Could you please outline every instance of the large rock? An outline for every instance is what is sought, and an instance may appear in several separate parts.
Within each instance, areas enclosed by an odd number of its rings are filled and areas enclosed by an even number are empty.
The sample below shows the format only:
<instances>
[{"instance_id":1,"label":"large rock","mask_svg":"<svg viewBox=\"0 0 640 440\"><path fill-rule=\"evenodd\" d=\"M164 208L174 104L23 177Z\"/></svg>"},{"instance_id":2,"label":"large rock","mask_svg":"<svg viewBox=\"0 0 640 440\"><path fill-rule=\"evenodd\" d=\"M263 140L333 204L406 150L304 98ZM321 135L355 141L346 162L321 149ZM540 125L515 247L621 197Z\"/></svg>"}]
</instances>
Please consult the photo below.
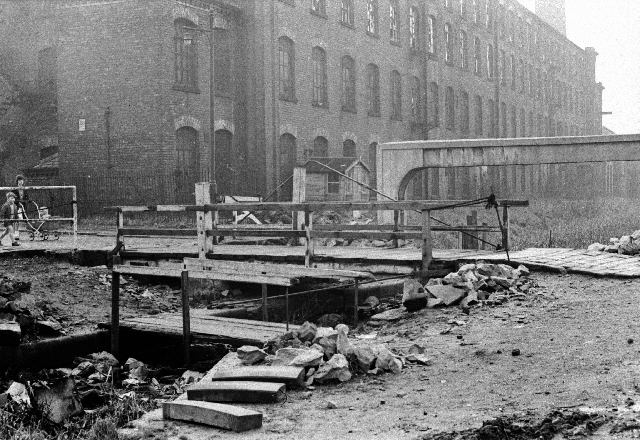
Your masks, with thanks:
<instances>
[{"instance_id":1,"label":"large rock","mask_svg":"<svg viewBox=\"0 0 640 440\"><path fill-rule=\"evenodd\" d=\"M337 332L336 334L336 339L324 337L320 339L316 342L322 349L325 355L325 359L330 359L333 355L337 353Z\"/></svg>"},{"instance_id":2,"label":"large rock","mask_svg":"<svg viewBox=\"0 0 640 440\"><path fill-rule=\"evenodd\" d=\"M31 400L28 392L24 384L17 382L13 382L8 389L6 393L12 401L22 405L31 406Z\"/></svg>"},{"instance_id":3,"label":"large rock","mask_svg":"<svg viewBox=\"0 0 640 440\"><path fill-rule=\"evenodd\" d=\"M594 251L601 252L605 251L605 250L607 246L600 243L594 243L590 245L589 245L587 249L589 251Z\"/></svg>"},{"instance_id":4,"label":"large rock","mask_svg":"<svg viewBox=\"0 0 640 440\"><path fill-rule=\"evenodd\" d=\"M88 361L84 361L77 365L72 371L71 376L77 377L88 378L92 374L96 372L96 367L92 362Z\"/></svg>"},{"instance_id":5,"label":"large rock","mask_svg":"<svg viewBox=\"0 0 640 440\"><path fill-rule=\"evenodd\" d=\"M320 327L329 327L333 328L344 321L343 316L338 314L325 314L319 318L317 322Z\"/></svg>"},{"instance_id":6,"label":"large rock","mask_svg":"<svg viewBox=\"0 0 640 440\"><path fill-rule=\"evenodd\" d=\"M238 357L244 365L252 365L258 363L262 361L266 358L267 354L264 350L254 346L243 346L237 349L237 355Z\"/></svg>"},{"instance_id":7,"label":"large rock","mask_svg":"<svg viewBox=\"0 0 640 440\"><path fill-rule=\"evenodd\" d=\"M314 375L314 381L321 383L337 380L341 382L345 382L351 379L352 376L349 370L349 365L346 357L341 354L333 355L330 360L324 364L320 366Z\"/></svg>"},{"instance_id":8,"label":"large rock","mask_svg":"<svg viewBox=\"0 0 640 440\"><path fill-rule=\"evenodd\" d=\"M273 364L276 365L280 364L281 365L288 365L298 356L306 352L308 349L298 348L285 347L280 349L276 351L276 355Z\"/></svg>"},{"instance_id":9,"label":"large rock","mask_svg":"<svg viewBox=\"0 0 640 440\"><path fill-rule=\"evenodd\" d=\"M316 333L316 335L312 343L316 343L320 340L324 338L330 339L334 341L334 343L337 339L338 333L338 331L333 329L334 328L326 327L318 327Z\"/></svg>"},{"instance_id":10,"label":"large rock","mask_svg":"<svg viewBox=\"0 0 640 440\"><path fill-rule=\"evenodd\" d=\"M429 293L435 297L441 299L446 306L454 305L461 301L467 294L465 290L451 286L427 286Z\"/></svg>"},{"instance_id":11,"label":"large rock","mask_svg":"<svg viewBox=\"0 0 640 440\"><path fill-rule=\"evenodd\" d=\"M296 336L303 342L307 341L312 342L316 336L317 329L316 325L307 321L299 327L299 328L296 332Z\"/></svg>"},{"instance_id":12,"label":"large rock","mask_svg":"<svg viewBox=\"0 0 640 440\"><path fill-rule=\"evenodd\" d=\"M443 283L446 285L453 285L464 284L466 280L460 275L459 274L454 272L449 274L443 278Z\"/></svg>"},{"instance_id":13,"label":"large rock","mask_svg":"<svg viewBox=\"0 0 640 440\"><path fill-rule=\"evenodd\" d=\"M468 293L468 294L460 303L460 307L465 308L478 304L479 300L478 298L478 294L476 291L472 291Z\"/></svg>"},{"instance_id":14,"label":"large rock","mask_svg":"<svg viewBox=\"0 0 640 440\"><path fill-rule=\"evenodd\" d=\"M47 388L34 388L34 399L37 406L45 417L57 424L61 423L69 417L82 413L82 407L80 402L74 395L75 381L70 378L65 378L54 385Z\"/></svg>"},{"instance_id":15,"label":"large rock","mask_svg":"<svg viewBox=\"0 0 640 440\"><path fill-rule=\"evenodd\" d=\"M304 350L304 352L295 357L288 365L294 366L303 367L318 367L322 363L324 352L313 349L308 350Z\"/></svg>"},{"instance_id":16,"label":"large rock","mask_svg":"<svg viewBox=\"0 0 640 440\"><path fill-rule=\"evenodd\" d=\"M371 369L376 360L376 356L373 350L370 346L365 345L361 345L354 348L354 357L358 366L359 370L365 373Z\"/></svg>"},{"instance_id":17,"label":"large rock","mask_svg":"<svg viewBox=\"0 0 640 440\"><path fill-rule=\"evenodd\" d=\"M402 369L402 362L384 345L373 346L373 349L376 359L375 367L382 370L386 371L390 371L396 374L400 373Z\"/></svg>"},{"instance_id":18,"label":"large rock","mask_svg":"<svg viewBox=\"0 0 640 440\"><path fill-rule=\"evenodd\" d=\"M41 336L58 336L62 334L63 330L62 325L53 319L47 320L36 320L35 325L36 329Z\"/></svg>"},{"instance_id":19,"label":"large rock","mask_svg":"<svg viewBox=\"0 0 640 440\"><path fill-rule=\"evenodd\" d=\"M20 344L22 333L20 325L16 322L12 322L0 321L0 346L16 346Z\"/></svg>"},{"instance_id":20,"label":"large rock","mask_svg":"<svg viewBox=\"0 0 640 440\"><path fill-rule=\"evenodd\" d=\"M336 343L336 349L338 354L341 354L350 359L353 357L354 348L344 331L339 331L338 336Z\"/></svg>"},{"instance_id":21,"label":"large rock","mask_svg":"<svg viewBox=\"0 0 640 440\"><path fill-rule=\"evenodd\" d=\"M412 279L407 279L404 284L402 303L409 312L417 311L426 307L427 305L428 295L420 283Z\"/></svg>"}]
</instances>

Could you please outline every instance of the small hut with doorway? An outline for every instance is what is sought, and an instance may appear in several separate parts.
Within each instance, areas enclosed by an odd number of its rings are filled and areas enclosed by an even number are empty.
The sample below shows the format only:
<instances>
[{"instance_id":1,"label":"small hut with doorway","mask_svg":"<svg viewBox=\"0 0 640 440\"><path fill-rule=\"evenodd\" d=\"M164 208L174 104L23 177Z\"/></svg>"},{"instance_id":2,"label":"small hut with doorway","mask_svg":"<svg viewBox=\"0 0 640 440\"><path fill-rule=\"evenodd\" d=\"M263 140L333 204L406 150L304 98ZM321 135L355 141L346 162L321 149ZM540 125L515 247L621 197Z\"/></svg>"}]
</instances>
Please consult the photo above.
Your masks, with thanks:
<instances>
[{"instance_id":1,"label":"small hut with doorway","mask_svg":"<svg viewBox=\"0 0 640 440\"><path fill-rule=\"evenodd\" d=\"M305 164L306 174L306 201L369 201L370 191L361 185L340 175L340 173L368 186L370 179L370 171L367 165L359 159L355 158L335 157L310 158Z\"/></svg>"}]
</instances>

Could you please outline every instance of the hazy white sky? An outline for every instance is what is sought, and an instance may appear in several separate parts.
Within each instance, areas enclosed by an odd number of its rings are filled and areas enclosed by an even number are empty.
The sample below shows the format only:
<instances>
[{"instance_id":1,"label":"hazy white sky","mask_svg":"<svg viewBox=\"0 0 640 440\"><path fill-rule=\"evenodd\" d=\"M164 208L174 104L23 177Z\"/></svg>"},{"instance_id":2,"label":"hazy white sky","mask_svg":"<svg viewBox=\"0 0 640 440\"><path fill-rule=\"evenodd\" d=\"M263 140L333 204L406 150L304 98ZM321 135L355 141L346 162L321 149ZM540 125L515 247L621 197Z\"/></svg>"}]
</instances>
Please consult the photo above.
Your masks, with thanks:
<instances>
[{"instance_id":1,"label":"hazy white sky","mask_svg":"<svg viewBox=\"0 0 640 440\"><path fill-rule=\"evenodd\" d=\"M640 133L640 0L566 0L567 8L567 30L568 38L581 47L594 47L598 53L596 76L598 82L602 82L605 88L603 95L603 111L611 111L613 115L603 115L603 124L618 134ZM518 0L524 5L534 11L534 0Z\"/></svg>"}]
</instances>

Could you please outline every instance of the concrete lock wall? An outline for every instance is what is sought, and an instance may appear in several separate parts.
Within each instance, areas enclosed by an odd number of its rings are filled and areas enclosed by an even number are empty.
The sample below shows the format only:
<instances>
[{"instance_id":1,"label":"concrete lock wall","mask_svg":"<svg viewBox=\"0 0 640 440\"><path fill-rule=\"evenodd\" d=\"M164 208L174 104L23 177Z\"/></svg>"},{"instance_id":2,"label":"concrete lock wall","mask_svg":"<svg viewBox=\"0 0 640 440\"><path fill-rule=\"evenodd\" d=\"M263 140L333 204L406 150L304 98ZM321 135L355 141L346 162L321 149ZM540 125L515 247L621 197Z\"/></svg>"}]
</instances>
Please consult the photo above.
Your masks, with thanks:
<instances>
[{"instance_id":1,"label":"concrete lock wall","mask_svg":"<svg viewBox=\"0 0 640 440\"><path fill-rule=\"evenodd\" d=\"M377 177L378 189L384 193L401 199L410 198L463 199L488 196L492 191L500 198L530 198L534 197L587 198L603 195L614 197L628 197L638 194L640 150L640 135L625 135L621 136L605 136L432 141L396 142L381 144L378 148Z\"/></svg>"}]
</instances>

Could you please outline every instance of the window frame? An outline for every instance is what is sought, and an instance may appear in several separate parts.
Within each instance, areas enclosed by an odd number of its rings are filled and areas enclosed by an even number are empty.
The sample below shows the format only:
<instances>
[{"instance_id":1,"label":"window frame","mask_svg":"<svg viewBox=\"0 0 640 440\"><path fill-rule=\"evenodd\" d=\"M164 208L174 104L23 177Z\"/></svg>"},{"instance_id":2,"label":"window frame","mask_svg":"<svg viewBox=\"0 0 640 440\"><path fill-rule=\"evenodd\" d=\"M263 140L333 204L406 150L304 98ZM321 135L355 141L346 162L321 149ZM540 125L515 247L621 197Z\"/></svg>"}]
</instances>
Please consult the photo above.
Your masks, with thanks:
<instances>
[{"instance_id":1,"label":"window frame","mask_svg":"<svg viewBox=\"0 0 640 440\"><path fill-rule=\"evenodd\" d=\"M455 131L455 92L452 86L447 86L445 89L445 129L451 131Z\"/></svg>"},{"instance_id":2,"label":"window frame","mask_svg":"<svg viewBox=\"0 0 640 440\"><path fill-rule=\"evenodd\" d=\"M401 74L395 69L391 71L390 76L391 85L390 89L391 93L391 120L402 121L402 81Z\"/></svg>"},{"instance_id":3,"label":"window frame","mask_svg":"<svg viewBox=\"0 0 640 440\"><path fill-rule=\"evenodd\" d=\"M378 0L367 0L366 31L370 36L379 36L379 9Z\"/></svg>"},{"instance_id":4,"label":"window frame","mask_svg":"<svg viewBox=\"0 0 640 440\"><path fill-rule=\"evenodd\" d=\"M356 72L355 61L350 55L344 55L341 59L341 107L342 111L353 113L357 113L356 90Z\"/></svg>"},{"instance_id":5,"label":"window frame","mask_svg":"<svg viewBox=\"0 0 640 440\"><path fill-rule=\"evenodd\" d=\"M408 29L409 27L409 49L413 52L419 51L419 37L420 33L419 10L416 6L412 5L409 8L409 14L408 18L409 22Z\"/></svg>"},{"instance_id":6,"label":"window frame","mask_svg":"<svg viewBox=\"0 0 640 440\"><path fill-rule=\"evenodd\" d=\"M454 61L454 45L455 41L453 33L453 27L450 22L446 22L444 27L445 45L445 63L449 65L453 65Z\"/></svg>"},{"instance_id":7,"label":"window frame","mask_svg":"<svg viewBox=\"0 0 640 440\"><path fill-rule=\"evenodd\" d=\"M366 71L367 99L368 100L367 111L368 116L374 117L378 117L381 115L380 102L380 76L379 67L375 64L371 63L367 65Z\"/></svg>"},{"instance_id":8,"label":"window frame","mask_svg":"<svg viewBox=\"0 0 640 440\"><path fill-rule=\"evenodd\" d=\"M174 82L173 89L191 93L200 93L199 87L198 62L198 33L194 30L188 30L187 28L197 29L197 25L191 21L184 18L177 18L174 22Z\"/></svg>"},{"instance_id":9,"label":"window frame","mask_svg":"<svg viewBox=\"0 0 640 440\"><path fill-rule=\"evenodd\" d=\"M464 90L462 90L460 96L461 97L460 128L461 133L465 135L469 135L470 129L470 107L469 94Z\"/></svg>"},{"instance_id":10,"label":"window frame","mask_svg":"<svg viewBox=\"0 0 640 440\"><path fill-rule=\"evenodd\" d=\"M340 11L341 12L340 19L340 23L348 27L355 28L354 17L354 0L341 0L341 4Z\"/></svg>"},{"instance_id":11,"label":"window frame","mask_svg":"<svg viewBox=\"0 0 640 440\"><path fill-rule=\"evenodd\" d=\"M389 20L390 24L389 30L390 34L389 35L390 41L394 44L400 44L401 41L400 36L400 26L399 11L399 7L398 0L390 0L389 5Z\"/></svg>"},{"instance_id":12,"label":"window frame","mask_svg":"<svg viewBox=\"0 0 640 440\"><path fill-rule=\"evenodd\" d=\"M311 5L310 10L312 14L325 18L327 17L326 10L326 0L311 0Z\"/></svg>"},{"instance_id":13,"label":"window frame","mask_svg":"<svg viewBox=\"0 0 640 440\"><path fill-rule=\"evenodd\" d=\"M420 79L416 76L411 76L410 83L411 88L410 89L410 103L411 123L414 125L418 125L422 123L423 116L422 103L422 92L421 83Z\"/></svg>"},{"instance_id":14,"label":"window frame","mask_svg":"<svg viewBox=\"0 0 640 440\"><path fill-rule=\"evenodd\" d=\"M278 78L279 88L279 99L283 101L292 102L297 102L296 98L295 75L295 43L288 36L282 36L278 38L278 70L279 74Z\"/></svg>"},{"instance_id":15,"label":"window frame","mask_svg":"<svg viewBox=\"0 0 640 440\"><path fill-rule=\"evenodd\" d=\"M431 15L427 16L426 30L427 34L426 35L426 40L427 46L426 50L429 57L435 57L436 53L436 28L437 22L435 16Z\"/></svg>"},{"instance_id":16,"label":"window frame","mask_svg":"<svg viewBox=\"0 0 640 440\"><path fill-rule=\"evenodd\" d=\"M328 108L328 85L326 50L319 46L315 46L312 49L312 103L313 107Z\"/></svg>"},{"instance_id":17,"label":"window frame","mask_svg":"<svg viewBox=\"0 0 640 440\"><path fill-rule=\"evenodd\" d=\"M459 30L459 39L460 61L460 68L464 70L468 70L468 34L463 30Z\"/></svg>"}]
</instances>

